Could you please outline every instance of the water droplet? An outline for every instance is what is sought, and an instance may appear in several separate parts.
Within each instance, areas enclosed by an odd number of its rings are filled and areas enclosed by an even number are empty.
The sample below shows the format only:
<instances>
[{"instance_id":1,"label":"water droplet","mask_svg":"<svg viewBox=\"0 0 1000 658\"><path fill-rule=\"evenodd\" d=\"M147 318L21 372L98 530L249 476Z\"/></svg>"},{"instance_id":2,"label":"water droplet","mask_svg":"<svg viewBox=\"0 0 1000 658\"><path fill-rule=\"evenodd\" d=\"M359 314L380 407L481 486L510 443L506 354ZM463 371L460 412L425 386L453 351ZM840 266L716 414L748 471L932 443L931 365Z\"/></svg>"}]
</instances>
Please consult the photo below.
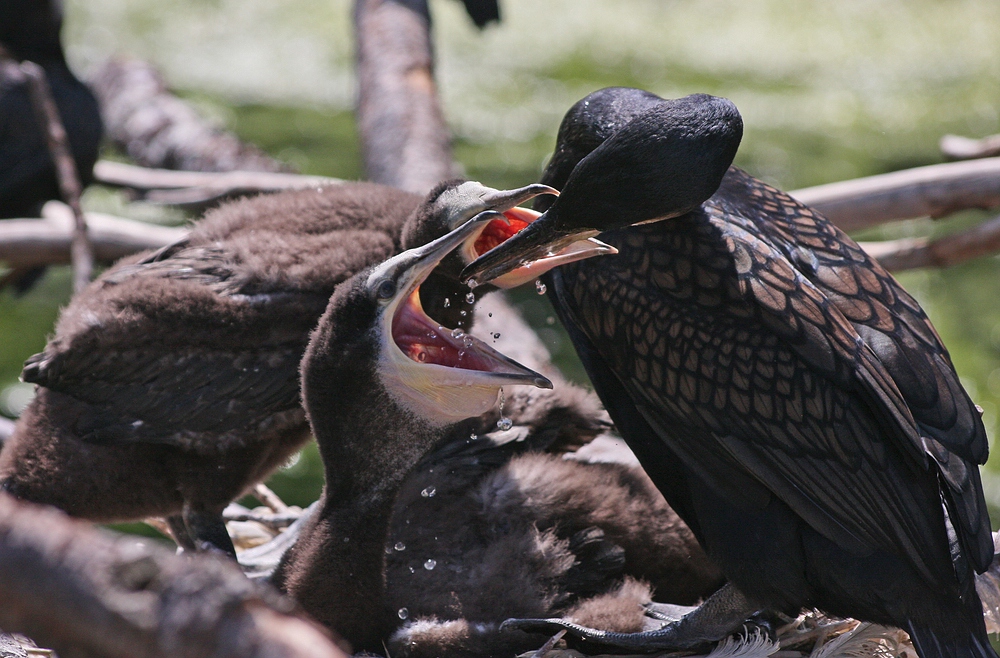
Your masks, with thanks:
<instances>
[{"instance_id":1,"label":"water droplet","mask_svg":"<svg viewBox=\"0 0 1000 658\"><path fill-rule=\"evenodd\" d=\"M399 609L397 613L398 617L402 620L406 620L409 616L409 612L407 608L404 607Z\"/></svg>"},{"instance_id":2,"label":"water droplet","mask_svg":"<svg viewBox=\"0 0 1000 658\"><path fill-rule=\"evenodd\" d=\"M444 308L449 308L451 304L450 300L449 298L445 298L443 304Z\"/></svg>"},{"instance_id":3,"label":"water droplet","mask_svg":"<svg viewBox=\"0 0 1000 658\"><path fill-rule=\"evenodd\" d=\"M467 314L465 310L461 310L463 311L460 311L460 316L465 317Z\"/></svg>"},{"instance_id":4,"label":"water droplet","mask_svg":"<svg viewBox=\"0 0 1000 658\"><path fill-rule=\"evenodd\" d=\"M501 418L497 422L497 426L500 430L504 431L511 430L513 423L510 418L501 416Z\"/></svg>"},{"instance_id":5,"label":"water droplet","mask_svg":"<svg viewBox=\"0 0 1000 658\"><path fill-rule=\"evenodd\" d=\"M474 278L470 278L467 283L468 286L470 290L474 290L479 284L477 280Z\"/></svg>"},{"instance_id":6,"label":"water droplet","mask_svg":"<svg viewBox=\"0 0 1000 658\"><path fill-rule=\"evenodd\" d=\"M470 434L470 440L474 441L478 439L478 435L474 432Z\"/></svg>"},{"instance_id":7,"label":"water droplet","mask_svg":"<svg viewBox=\"0 0 1000 658\"><path fill-rule=\"evenodd\" d=\"M493 334L494 341L500 338L501 334L498 332L497 332Z\"/></svg>"},{"instance_id":8,"label":"water droplet","mask_svg":"<svg viewBox=\"0 0 1000 658\"><path fill-rule=\"evenodd\" d=\"M463 359L465 355L465 351L463 350L459 350L458 355L458 359L461 360Z\"/></svg>"},{"instance_id":9,"label":"water droplet","mask_svg":"<svg viewBox=\"0 0 1000 658\"><path fill-rule=\"evenodd\" d=\"M392 553L392 547L387 545L385 548L385 552L387 555Z\"/></svg>"},{"instance_id":10,"label":"water droplet","mask_svg":"<svg viewBox=\"0 0 1000 658\"><path fill-rule=\"evenodd\" d=\"M425 561L424 565L423 565L425 569L429 571L434 569L436 566L436 561L432 559L429 559Z\"/></svg>"},{"instance_id":11,"label":"water droplet","mask_svg":"<svg viewBox=\"0 0 1000 658\"><path fill-rule=\"evenodd\" d=\"M395 551L400 552L405 550L406 548L405 544L402 542L397 542L393 547Z\"/></svg>"},{"instance_id":12,"label":"water droplet","mask_svg":"<svg viewBox=\"0 0 1000 658\"><path fill-rule=\"evenodd\" d=\"M345 536L343 539L344 544L345 543L349 543L350 539L350 538Z\"/></svg>"},{"instance_id":13,"label":"water droplet","mask_svg":"<svg viewBox=\"0 0 1000 658\"><path fill-rule=\"evenodd\" d=\"M546 323L549 325L554 325L556 319L552 316L548 316L546 319Z\"/></svg>"},{"instance_id":14,"label":"water droplet","mask_svg":"<svg viewBox=\"0 0 1000 658\"><path fill-rule=\"evenodd\" d=\"M468 348L472 347L474 342L474 338L470 335L466 334L468 335L463 336L462 339L463 345Z\"/></svg>"},{"instance_id":15,"label":"water droplet","mask_svg":"<svg viewBox=\"0 0 1000 658\"><path fill-rule=\"evenodd\" d=\"M536 279L535 286L537 294L542 295L546 294L547 287L540 279Z\"/></svg>"},{"instance_id":16,"label":"water droplet","mask_svg":"<svg viewBox=\"0 0 1000 658\"><path fill-rule=\"evenodd\" d=\"M465 333L463 329L459 328L454 328L451 333L452 337L457 339L462 337Z\"/></svg>"},{"instance_id":17,"label":"water droplet","mask_svg":"<svg viewBox=\"0 0 1000 658\"><path fill-rule=\"evenodd\" d=\"M465 298L465 302L470 305L475 303L476 297L475 299L475 294L471 292L470 292L466 294Z\"/></svg>"},{"instance_id":18,"label":"water droplet","mask_svg":"<svg viewBox=\"0 0 1000 658\"><path fill-rule=\"evenodd\" d=\"M412 566L410 566L408 567L411 574L414 574L415 572L415 568Z\"/></svg>"},{"instance_id":19,"label":"water droplet","mask_svg":"<svg viewBox=\"0 0 1000 658\"><path fill-rule=\"evenodd\" d=\"M494 315L490 312L489 314L488 312L488 317L492 318L493 316Z\"/></svg>"},{"instance_id":20,"label":"water droplet","mask_svg":"<svg viewBox=\"0 0 1000 658\"><path fill-rule=\"evenodd\" d=\"M420 492L422 497L428 498L433 497L436 493L436 489L433 485L425 488Z\"/></svg>"}]
</instances>

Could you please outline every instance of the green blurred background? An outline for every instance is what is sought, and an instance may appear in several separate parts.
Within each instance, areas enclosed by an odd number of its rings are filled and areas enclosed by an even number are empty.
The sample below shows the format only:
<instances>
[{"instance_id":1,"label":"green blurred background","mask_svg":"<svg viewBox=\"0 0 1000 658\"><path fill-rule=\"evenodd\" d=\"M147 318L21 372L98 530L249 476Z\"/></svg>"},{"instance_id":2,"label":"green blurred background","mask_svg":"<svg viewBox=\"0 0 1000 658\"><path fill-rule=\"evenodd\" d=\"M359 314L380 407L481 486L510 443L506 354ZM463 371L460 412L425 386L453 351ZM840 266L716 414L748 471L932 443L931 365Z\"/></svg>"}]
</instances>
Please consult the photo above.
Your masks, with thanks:
<instances>
[{"instance_id":1,"label":"green blurred background","mask_svg":"<svg viewBox=\"0 0 1000 658\"><path fill-rule=\"evenodd\" d=\"M455 134L455 153L469 177L496 187L514 187L536 180L551 149L562 113L581 96L606 85L638 86L668 97L703 91L729 97L742 109L747 131L736 163L781 188L790 189L941 161L936 142L947 131L977 137L1000 131L1000 4L993 0L840 0L836 3L800 0L551 0L502 0L504 22L479 33L454 0L432 0L438 78L446 114ZM360 179L362 170L351 108L354 95L350 1L344 0L66 0L65 38L73 67L84 76L105 58L116 53L148 58L162 68L170 84L214 120L308 173ZM1000 259L993 257L941 271L906 272L898 278L920 300L942 334L970 394L983 408L991 442L997 434L1000 403ZM11 417L30 399L31 388L16 382L23 360L42 348L60 306L68 300L69 278L65 269L53 268L36 290L21 298L0 292L0 412ZM306 504L318 496L322 473L313 447L271 480L273 488L291 503ZM552 314L544 297L522 291L516 300L572 378L583 378L565 336L546 322ZM175 223L186 220L182 213L124 201L121 195L97 187L86 192L85 207L146 220ZM950 232L984 217L972 211L942 223L918 219L855 237L877 239ZM1000 457L996 453L987 468L987 498L1000 511Z\"/></svg>"}]
</instances>

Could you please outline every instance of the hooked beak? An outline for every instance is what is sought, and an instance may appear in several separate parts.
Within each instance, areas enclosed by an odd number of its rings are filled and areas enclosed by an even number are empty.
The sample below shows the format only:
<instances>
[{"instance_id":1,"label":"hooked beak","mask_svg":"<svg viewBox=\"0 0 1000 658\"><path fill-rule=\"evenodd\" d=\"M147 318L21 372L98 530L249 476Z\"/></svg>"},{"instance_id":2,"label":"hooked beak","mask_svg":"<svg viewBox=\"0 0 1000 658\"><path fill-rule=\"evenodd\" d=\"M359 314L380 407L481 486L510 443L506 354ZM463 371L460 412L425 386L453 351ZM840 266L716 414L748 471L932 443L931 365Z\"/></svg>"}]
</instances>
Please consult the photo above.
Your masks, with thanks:
<instances>
[{"instance_id":1,"label":"hooked beak","mask_svg":"<svg viewBox=\"0 0 1000 658\"><path fill-rule=\"evenodd\" d=\"M457 329L446 328L427 316L420 303L419 286L445 257L500 213L486 210L450 233L421 247L400 254L376 269L372 276L378 277L389 268L397 272L397 291L383 312L383 336L387 343L382 370L386 378L391 380L389 388L408 401L411 407L426 411L425 415L449 422L486 412L496 401L499 387L512 384L523 384L552 389L552 383L542 375L520 364L475 338Z\"/></svg>"},{"instance_id":2,"label":"hooked beak","mask_svg":"<svg viewBox=\"0 0 1000 658\"><path fill-rule=\"evenodd\" d=\"M463 274L463 280L473 278L477 281L486 281L499 288L507 289L516 287L535 279L554 267L596 256L618 253L615 248L595 238L584 236L580 238L575 237L555 245L550 249L538 251L532 259L520 259L510 268L493 277L467 276L468 266ZM474 239L467 240L462 249L463 261L472 265L483 255L512 240L516 239L539 220L541 214L533 210L517 207L503 211L502 217L495 219L485 226Z\"/></svg>"},{"instance_id":3,"label":"hooked beak","mask_svg":"<svg viewBox=\"0 0 1000 658\"><path fill-rule=\"evenodd\" d=\"M464 269L461 275L462 281L491 282L513 276L524 278L518 273L537 272L527 280L557 266L598 255L616 254L617 249L593 238L600 231L588 230L572 232L556 228L554 219L547 211L514 236L481 255Z\"/></svg>"}]
</instances>

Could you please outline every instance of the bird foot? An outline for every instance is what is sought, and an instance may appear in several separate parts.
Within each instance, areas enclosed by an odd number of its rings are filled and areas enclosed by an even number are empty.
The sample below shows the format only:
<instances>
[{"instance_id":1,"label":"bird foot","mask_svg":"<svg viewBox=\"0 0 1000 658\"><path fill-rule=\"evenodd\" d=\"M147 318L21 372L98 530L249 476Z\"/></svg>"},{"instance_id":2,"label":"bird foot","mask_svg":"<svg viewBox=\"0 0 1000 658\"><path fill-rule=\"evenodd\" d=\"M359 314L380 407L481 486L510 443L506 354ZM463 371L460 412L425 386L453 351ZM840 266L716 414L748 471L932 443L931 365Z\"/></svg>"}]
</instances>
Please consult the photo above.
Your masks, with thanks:
<instances>
[{"instance_id":1,"label":"bird foot","mask_svg":"<svg viewBox=\"0 0 1000 658\"><path fill-rule=\"evenodd\" d=\"M508 619L501 627L502 631L520 631L550 635L565 629L567 642L590 649L597 648L605 652L632 653L647 653L696 649L716 642L742 629L747 619L758 610L733 585L726 585L698 607L693 609L665 604L652 604L647 607L646 616L665 623L658 628L636 633L621 633L589 628L561 618L541 619Z\"/></svg>"}]
</instances>

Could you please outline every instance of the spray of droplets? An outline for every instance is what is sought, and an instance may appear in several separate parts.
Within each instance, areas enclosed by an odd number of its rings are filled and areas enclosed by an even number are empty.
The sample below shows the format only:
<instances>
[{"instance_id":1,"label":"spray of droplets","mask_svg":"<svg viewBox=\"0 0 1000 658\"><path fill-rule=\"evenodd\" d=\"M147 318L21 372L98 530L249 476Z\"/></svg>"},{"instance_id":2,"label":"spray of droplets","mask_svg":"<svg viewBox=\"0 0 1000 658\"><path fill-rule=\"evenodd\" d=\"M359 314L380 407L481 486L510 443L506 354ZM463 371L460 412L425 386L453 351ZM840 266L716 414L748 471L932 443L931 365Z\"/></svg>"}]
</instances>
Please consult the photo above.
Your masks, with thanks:
<instances>
[{"instance_id":1,"label":"spray of droplets","mask_svg":"<svg viewBox=\"0 0 1000 658\"><path fill-rule=\"evenodd\" d=\"M501 386L499 396L499 413L500 417L496 424L499 430L506 431L512 428L513 423L511 419L504 416L504 412L505 396L503 388Z\"/></svg>"},{"instance_id":2,"label":"spray of droplets","mask_svg":"<svg viewBox=\"0 0 1000 658\"><path fill-rule=\"evenodd\" d=\"M547 289L546 285L539 279L536 279L535 284L536 291L538 295L543 295L546 293Z\"/></svg>"}]
</instances>

